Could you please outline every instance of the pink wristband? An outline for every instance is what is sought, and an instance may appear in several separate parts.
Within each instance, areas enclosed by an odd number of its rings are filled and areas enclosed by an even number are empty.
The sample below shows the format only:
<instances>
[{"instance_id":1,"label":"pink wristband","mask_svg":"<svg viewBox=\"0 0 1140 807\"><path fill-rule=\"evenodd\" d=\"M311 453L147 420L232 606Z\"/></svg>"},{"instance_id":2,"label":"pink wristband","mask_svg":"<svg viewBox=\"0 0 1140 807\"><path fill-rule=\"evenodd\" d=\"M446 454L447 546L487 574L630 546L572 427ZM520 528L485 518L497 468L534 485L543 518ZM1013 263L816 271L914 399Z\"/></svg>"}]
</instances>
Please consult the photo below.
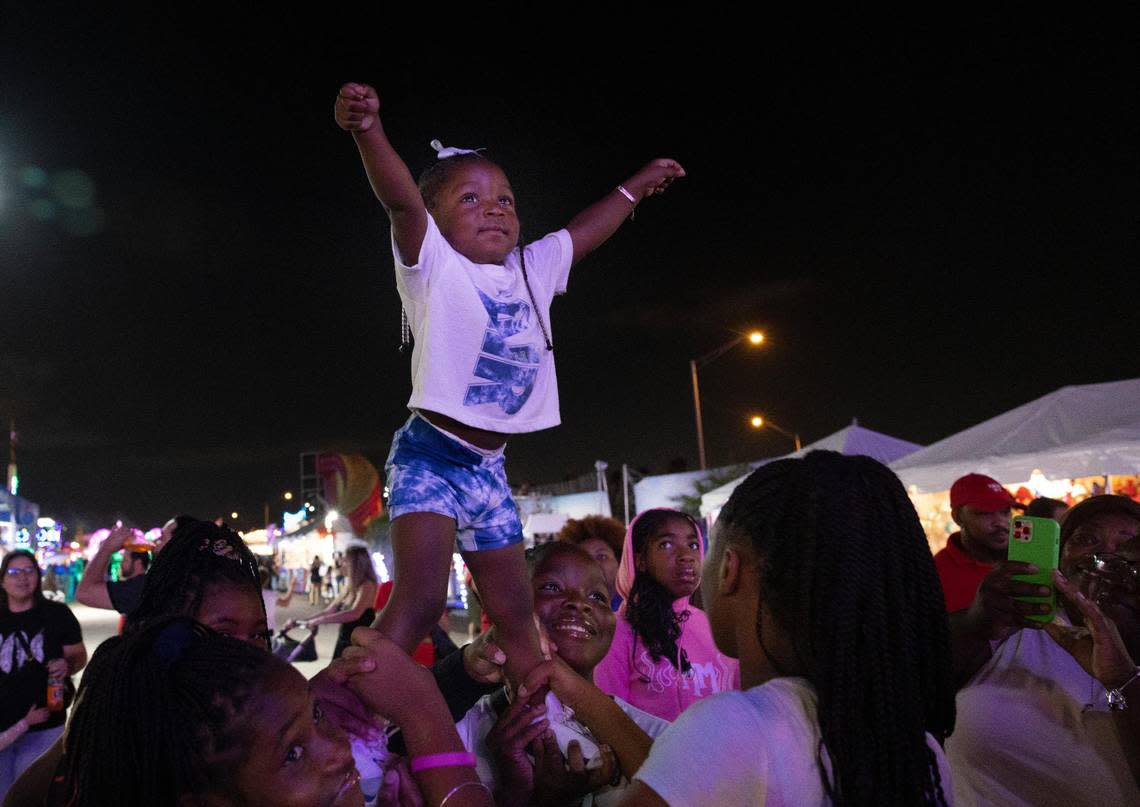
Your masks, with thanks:
<instances>
[{"instance_id":1,"label":"pink wristband","mask_svg":"<svg viewBox=\"0 0 1140 807\"><path fill-rule=\"evenodd\" d=\"M458 766L473 767L477 764L474 754L467 752L448 752L415 757L411 760L409 768L411 773L415 773L432 768Z\"/></svg>"}]
</instances>

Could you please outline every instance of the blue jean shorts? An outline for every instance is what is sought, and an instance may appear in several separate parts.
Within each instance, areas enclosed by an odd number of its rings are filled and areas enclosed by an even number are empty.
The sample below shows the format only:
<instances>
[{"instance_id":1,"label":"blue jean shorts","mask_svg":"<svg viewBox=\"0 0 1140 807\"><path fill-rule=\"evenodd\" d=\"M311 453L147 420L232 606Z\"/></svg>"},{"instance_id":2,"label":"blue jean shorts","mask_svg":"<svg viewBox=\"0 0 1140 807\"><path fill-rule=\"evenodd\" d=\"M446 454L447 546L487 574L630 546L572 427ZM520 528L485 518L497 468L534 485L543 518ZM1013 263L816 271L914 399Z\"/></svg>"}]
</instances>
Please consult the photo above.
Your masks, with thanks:
<instances>
[{"instance_id":1,"label":"blue jean shorts","mask_svg":"<svg viewBox=\"0 0 1140 807\"><path fill-rule=\"evenodd\" d=\"M504 454L485 456L441 432L416 412L396 433L385 467L389 492L389 515L393 520L404 514L430 512L454 518L457 528L457 545L462 552L497 549L521 542L523 538L521 522L506 479Z\"/></svg>"}]
</instances>

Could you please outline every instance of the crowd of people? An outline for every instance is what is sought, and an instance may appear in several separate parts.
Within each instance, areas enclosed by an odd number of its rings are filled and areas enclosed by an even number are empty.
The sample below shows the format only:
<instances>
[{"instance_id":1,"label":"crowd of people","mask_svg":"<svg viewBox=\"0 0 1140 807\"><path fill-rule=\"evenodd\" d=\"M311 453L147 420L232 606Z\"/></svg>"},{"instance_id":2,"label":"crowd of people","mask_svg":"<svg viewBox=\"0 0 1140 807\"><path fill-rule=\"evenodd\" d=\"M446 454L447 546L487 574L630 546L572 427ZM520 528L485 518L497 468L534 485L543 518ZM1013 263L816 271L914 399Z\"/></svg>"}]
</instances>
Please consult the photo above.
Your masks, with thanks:
<instances>
[{"instance_id":1,"label":"crowd of people","mask_svg":"<svg viewBox=\"0 0 1140 807\"><path fill-rule=\"evenodd\" d=\"M1025 580L1037 567L1006 559L1014 501L998 481L972 473L950 489L956 531L934 557L904 486L887 467L870 458L819 451L762 465L737 486L711 529L678 509L647 509L628 526L600 517L570 524L559 541L527 550L505 471L504 447L511 436L558 425L559 411L549 307L575 264L606 242L645 200L664 192L686 172L674 159L656 158L544 239L522 245L513 189L502 168L479 151L433 145L439 157L416 181L383 132L378 94L366 84L345 84L335 101L335 122L353 136L369 181L388 217L413 378L409 420L395 433L385 470L394 570L392 584L380 585L366 548L353 547L333 564L331 602L321 596L328 568L316 557L310 570L308 627L335 623L340 631L333 661L308 681L271 650L280 599L241 537L222 524L181 516L168 522L152 563L131 555L128 533L116 531L100 546L76 595L81 602L122 613L122 631L87 655L78 622L65 605L46 601L35 556L15 551L3 557L0 605L0 781L5 807L316 805L790 805L1140 805L1140 504L1125 495L1094 495L1059 515L1053 502L1034 503L1045 520L1059 518L1059 565L1046 582ZM462 552L490 628L457 652L436 641L455 546ZM115 551L127 551L125 579L109 582L104 574ZM427 645L433 649L430 669L412 658ZM68 682L87 665L74 693Z\"/></svg>"},{"instance_id":2,"label":"crowd of people","mask_svg":"<svg viewBox=\"0 0 1140 807\"><path fill-rule=\"evenodd\" d=\"M377 594L367 550L348 549L347 585L339 607L310 617L356 626L325 671L308 681L271 652L261 567L241 538L226 527L182 516L147 570L121 634L102 643L88 662L78 622L65 605L42 598L41 570L29 552L9 552L0 565L0 683L4 691L0 758L7 805L206 804L526 804L1129 804L1140 798L1140 708L1122 708L1140 697L1140 584L1140 504L1125 496L1095 495L1060 514L1059 608L1052 623L1030 620L1043 604L1017 599L1044 593L1014 577L1030 569L1005 558L995 525L1019 506L991 479L970 475L951 494L958 531L940 557L932 556L912 505L893 472L872 459L818 452L761 467L736 489L707 539L700 523L677 510L646 510L625 530L613 519L571 521L558 541L527 550L527 577L545 658L518 681L511 680L496 626L428 670L375 629L360 624ZM621 529L624 537L612 579L583 533ZM77 688L50 707L44 698L49 680L68 680L88 664ZM966 606L947 612L954 585L974 588ZM551 716L544 692L557 695L563 714ZM964 554L973 564L946 563L946 552Z\"/></svg>"}]
</instances>

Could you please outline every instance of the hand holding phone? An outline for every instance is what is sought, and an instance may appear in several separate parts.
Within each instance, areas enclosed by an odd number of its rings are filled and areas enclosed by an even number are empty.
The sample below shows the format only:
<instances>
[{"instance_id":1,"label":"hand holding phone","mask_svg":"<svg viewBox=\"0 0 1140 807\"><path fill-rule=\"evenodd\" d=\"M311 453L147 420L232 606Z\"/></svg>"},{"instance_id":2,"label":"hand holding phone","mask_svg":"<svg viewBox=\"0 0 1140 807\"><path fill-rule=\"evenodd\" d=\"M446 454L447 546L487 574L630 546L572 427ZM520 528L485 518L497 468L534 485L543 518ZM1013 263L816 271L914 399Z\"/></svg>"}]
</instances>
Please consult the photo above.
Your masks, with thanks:
<instances>
[{"instance_id":1,"label":"hand holding phone","mask_svg":"<svg viewBox=\"0 0 1140 807\"><path fill-rule=\"evenodd\" d=\"M1054 519L1025 516L1015 516L1011 520L1007 559L1031 563L1039 569L1035 574L1015 575L1011 579L1021 582L1026 582L1048 587L1051 593L1046 597L1027 596L1013 598L1019 601L1031 603L1045 603L1049 605L1049 612L1042 614L1027 614L1026 618L1038 622L1047 623L1053 620L1056 610L1056 594L1053 573L1057 568L1059 557L1059 525Z\"/></svg>"}]
</instances>

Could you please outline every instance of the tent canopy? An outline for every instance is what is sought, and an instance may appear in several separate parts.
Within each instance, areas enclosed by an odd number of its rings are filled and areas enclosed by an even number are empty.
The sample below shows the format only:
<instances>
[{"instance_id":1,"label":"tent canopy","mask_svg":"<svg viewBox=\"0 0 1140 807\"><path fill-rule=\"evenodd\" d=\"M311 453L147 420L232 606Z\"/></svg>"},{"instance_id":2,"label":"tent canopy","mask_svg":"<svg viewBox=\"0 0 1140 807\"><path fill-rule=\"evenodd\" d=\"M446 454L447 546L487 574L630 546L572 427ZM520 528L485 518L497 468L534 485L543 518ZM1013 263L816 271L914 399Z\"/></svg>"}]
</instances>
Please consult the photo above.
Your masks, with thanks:
<instances>
[{"instance_id":1,"label":"tent canopy","mask_svg":"<svg viewBox=\"0 0 1140 807\"><path fill-rule=\"evenodd\" d=\"M1140 474L1140 378L1106 383L1065 387L946 438L891 464L906 486L913 486L920 492L946 491L957 477L973 472L984 473L1008 485L1028 480L1035 469L1050 478L1075 478L1107 474Z\"/></svg>"},{"instance_id":2,"label":"tent canopy","mask_svg":"<svg viewBox=\"0 0 1140 807\"><path fill-rule=\"evenodd\" d=\"M523 526L523 533L525 537L532 540L536 534L554 534L559 532L570 517L562 513L532 513L526 517Z\"/></svg>"},{"instance_id":3,"label":"tent canopy","mask_svg":"<svg viewBox=\"0 0 1140 807\"><path fill-rule=\"evenodd\" d=\"M722 466L703 470L645 476L635 483L633 487L637 511L641 512L654 508L677 508L681 497L695 495L697 491L697 484L703 480L718 474L726 475L726 471L739 466ZM753 469L759 462L747 463Z\"/></svg>"},{"instance_id":4,"label":"tent canopy","mask_svg":"<svg viewBox=\"0 0 1140 807\"><path fill-rule=\"evenodd\" d=\"M814 450L831 450L847 455L866 455L886 464L920 450L920 445L861 427L854 418L851 425L804 447L799 451L787 455L756 463L754 467L776 459L799 458ZM705 517L718 511L727 501L732 492L745 479L747 474L702 495L701 512Z\"/></svg>"}]
</instances>

